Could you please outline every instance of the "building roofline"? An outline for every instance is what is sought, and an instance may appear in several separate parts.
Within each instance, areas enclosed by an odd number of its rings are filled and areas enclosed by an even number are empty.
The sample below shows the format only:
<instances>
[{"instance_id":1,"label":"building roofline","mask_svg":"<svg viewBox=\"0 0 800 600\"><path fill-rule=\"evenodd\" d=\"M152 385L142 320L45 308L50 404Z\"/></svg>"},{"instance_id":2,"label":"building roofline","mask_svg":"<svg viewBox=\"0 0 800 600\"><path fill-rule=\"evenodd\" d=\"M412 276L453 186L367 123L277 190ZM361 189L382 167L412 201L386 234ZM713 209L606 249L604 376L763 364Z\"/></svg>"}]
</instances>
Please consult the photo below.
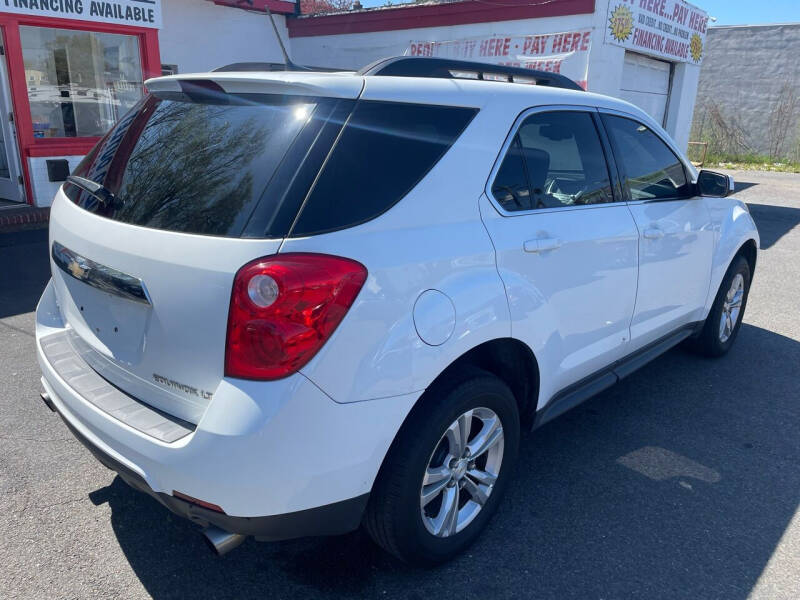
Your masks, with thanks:
<instances>
[{"instance_id":1,"label":"building roofline","mask_svg":"<svg viewBox=\"0 0 800 600\"><path fill-rule=\"evenodd\" d=\"M245 0L212 0L215 5L242 9L250 11L265 12L265 7L269 7L272 13L290 15L295 13L295 2L287 0L252 0L251 5Z\"/></svg>"},{"instance_id":2,"label":"building roofline","mask_svg":"<svg viewBox=\"0 0 800 600\"><path fill-rule=\"evenodd\" d=\"M709 26L709 29L721 29L744 28L769 27L784 26L795 26L800 27L800 22L785 22L781 23L775 23L753 24L724 25L715 25Z\"/></svg>"}]
</instances>

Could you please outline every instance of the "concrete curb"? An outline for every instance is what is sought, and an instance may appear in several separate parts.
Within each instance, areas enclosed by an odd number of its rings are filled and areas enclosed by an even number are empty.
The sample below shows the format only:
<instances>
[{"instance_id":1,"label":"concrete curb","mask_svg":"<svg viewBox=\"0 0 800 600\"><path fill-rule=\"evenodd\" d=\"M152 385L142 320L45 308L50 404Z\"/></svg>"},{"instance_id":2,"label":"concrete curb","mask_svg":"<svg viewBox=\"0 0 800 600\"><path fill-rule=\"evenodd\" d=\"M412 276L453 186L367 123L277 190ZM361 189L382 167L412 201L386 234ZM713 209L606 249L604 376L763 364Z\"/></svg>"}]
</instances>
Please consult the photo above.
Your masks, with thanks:
<instances>
[{"instance_id":1,"label":"concrete curb","mask_svg":"<svg viewBox=\"0 0 800 600\"><path fill-rule=\"evenodd\" d=\"M37 208L29 206L20 206L22 207L5 208L0 211L0 232L5 232L14 231L22 229L33 229L47 226L49 220L50 208Z\"/></svg>"}]
</instances>

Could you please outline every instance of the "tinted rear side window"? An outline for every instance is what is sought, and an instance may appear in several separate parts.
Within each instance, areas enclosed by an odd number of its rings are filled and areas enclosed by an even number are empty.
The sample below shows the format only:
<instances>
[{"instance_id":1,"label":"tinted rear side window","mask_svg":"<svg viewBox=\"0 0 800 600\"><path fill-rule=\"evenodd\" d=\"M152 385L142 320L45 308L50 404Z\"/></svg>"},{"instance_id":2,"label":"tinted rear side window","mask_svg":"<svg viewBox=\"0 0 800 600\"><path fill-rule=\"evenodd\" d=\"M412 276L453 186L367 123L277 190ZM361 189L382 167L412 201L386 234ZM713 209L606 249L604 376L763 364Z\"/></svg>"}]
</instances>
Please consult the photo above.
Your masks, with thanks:
<instances>
[{"instance_id":1,"label":"tinted rear side window","mask_svg":"<svg viewBox=\"0 0 800 600\"><path fill-rule=\"evenodd\" d=\"M411 190L440 159L451 146L478 110L469 108L363 101L358 103L308 197L290 235L302 236L349 227L372 219L390 208Z\"/></svg>"},{"instance_id":2,"label":"tinted rear side window","mask_svg":"<svg viewBox=\"0 0 800 600\"><path fill-rule=\"evenodd\" d=\"M319 102L308 98L264 97L245 99L221 94L217 97L170 99L148 96L119 122L77 168L75 174L103 185L115 198L113 202L102 202L74 185L66 184L64 190L68 197L84 208L102 216L130 224L172 231L236 237L241 234L267 184L298 134L308 122Z\"/></svg>"},{"instance_id":3,"label":"tinted rear side window","mask_svg":"<svg viewBox=\"0 0 800 600\"><path fill-rule=\"evenodd\" d=\"M585 205L612 202L613 198L610 178L602 145L592 117L589 113L578 111L557 111L534 114L528 117L520 127L518 134L526 162L533 199L533 208L550 208Z\"/></svg>"}]
</instances>

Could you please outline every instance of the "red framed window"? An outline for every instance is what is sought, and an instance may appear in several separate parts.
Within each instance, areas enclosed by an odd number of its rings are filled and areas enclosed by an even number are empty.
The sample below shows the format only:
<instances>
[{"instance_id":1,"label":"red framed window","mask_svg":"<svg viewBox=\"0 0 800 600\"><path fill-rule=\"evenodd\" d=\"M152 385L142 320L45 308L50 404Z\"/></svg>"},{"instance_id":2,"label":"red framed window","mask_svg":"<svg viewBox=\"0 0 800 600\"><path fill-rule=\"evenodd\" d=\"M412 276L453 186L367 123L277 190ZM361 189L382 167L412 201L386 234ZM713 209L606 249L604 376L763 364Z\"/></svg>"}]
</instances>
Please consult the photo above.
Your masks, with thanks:
<instances>
[{"instance_id":1,"label":"red framed window","mask_svg":"<svg viewBox=\"0 0 800 600\"><path fill-rule=\"evenodd\" d=\"M105 132L143 94L142 81L161 74L158 44L158 30L94 22L9 14L0 14L20 153L28 200L32 199L28 170L28 158L37 157L86 154Z\"/></svg>"},{"instance_id":2,"label":"red framed window","mask_svg":"<svg viewBox=\"0 0 800 600\"><path fill-rule=\"evenodd\" d=\"M21 25L20 29L25 77L35 139L64 138L89 138L101 136L113 126L143 95L144 91L139 37L135 35Z\"/></svg>"}]
</instances>

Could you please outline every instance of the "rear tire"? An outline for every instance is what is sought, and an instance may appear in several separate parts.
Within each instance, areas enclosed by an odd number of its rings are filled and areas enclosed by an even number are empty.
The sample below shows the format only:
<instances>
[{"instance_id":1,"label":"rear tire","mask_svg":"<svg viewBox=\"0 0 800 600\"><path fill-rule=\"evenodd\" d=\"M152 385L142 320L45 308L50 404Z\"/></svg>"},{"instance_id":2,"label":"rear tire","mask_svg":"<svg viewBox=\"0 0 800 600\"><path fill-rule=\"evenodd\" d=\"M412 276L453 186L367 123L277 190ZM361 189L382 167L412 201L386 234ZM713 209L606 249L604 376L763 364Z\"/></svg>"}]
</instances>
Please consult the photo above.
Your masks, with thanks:
<instances>
[{"instance_id":1,"label":"rear tire","mask_svg":"<svg viewBox=\"0 0 800 600\"><path fill-rule=\"evenodd\" d=\"M690 349L702 355L710 357L718 357L727 353L732 346L740 330L747 302L751 280L751 273L748 261L743 256L737 256L730 265L721 284L711 309L699 337L687 341Z\"/></svg>"},{"instance_id":2,"label":"rear tire","mask_svg":"<svg viewBox=\"0 0 800 600\"><path fill-rule=\"evenodd\" d=\"M516 400L507 385L493 374L469 368L447 382L430 388L410 414L390 449L372 491L364 520L365 528L377 544L401 560L417 565L432 565L446 561L462 551L476 539L497 508L513 468L519 446L520 422Z\"/></svg>"}]
</instances>

